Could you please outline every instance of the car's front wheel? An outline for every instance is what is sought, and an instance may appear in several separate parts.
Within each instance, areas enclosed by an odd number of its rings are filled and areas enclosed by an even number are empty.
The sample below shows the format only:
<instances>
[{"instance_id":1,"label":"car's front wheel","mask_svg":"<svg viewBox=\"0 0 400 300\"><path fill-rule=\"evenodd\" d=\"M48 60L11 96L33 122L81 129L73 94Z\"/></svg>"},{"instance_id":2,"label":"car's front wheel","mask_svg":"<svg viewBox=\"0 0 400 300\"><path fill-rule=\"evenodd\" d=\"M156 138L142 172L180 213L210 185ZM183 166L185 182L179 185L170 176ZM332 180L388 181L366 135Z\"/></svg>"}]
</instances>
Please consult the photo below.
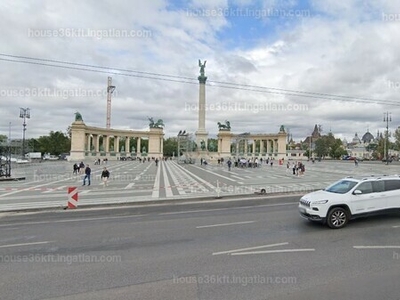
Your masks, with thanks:
<instances>
[{"instance_id":1,"label":"car's front wheel","mask_svg":"<svg viewBox=\"0 0 400 300\"><path fill-rule=\"evenodd\" d=\"M336 207L331 209L328 213L327 220L327 224L330 228L335 229L339 229L345 227L348 222L349 217L348 214L347 210L341 207Z\"/></svg>"}]
</instances>

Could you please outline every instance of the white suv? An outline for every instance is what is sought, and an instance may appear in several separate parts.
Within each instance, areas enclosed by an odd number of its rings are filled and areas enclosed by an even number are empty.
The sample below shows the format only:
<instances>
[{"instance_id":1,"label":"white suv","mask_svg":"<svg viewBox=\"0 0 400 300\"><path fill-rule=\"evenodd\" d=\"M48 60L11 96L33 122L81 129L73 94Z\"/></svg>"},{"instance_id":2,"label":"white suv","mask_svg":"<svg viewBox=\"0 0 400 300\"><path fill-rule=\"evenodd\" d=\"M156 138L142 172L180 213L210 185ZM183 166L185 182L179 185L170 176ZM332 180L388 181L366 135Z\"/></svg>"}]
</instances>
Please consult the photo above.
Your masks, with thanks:
<instances>
[{"instance_id":1,"label":"white suv","mask_svg":"<svg viewBox=\"0 0 400 300\"><path fill-rule=\"evenodd\" d=\"M330 228L337 229L344 227L350 219L371 214L380 213L391 210L400 210L400 176L395 175L393 176L371 176L364 178L359 178L347 177L336 182L323 190L317 191L304 195L300 200L298 208L301 216L309 220L322 222L327 224Z\"/></svg>"}]
</instances>

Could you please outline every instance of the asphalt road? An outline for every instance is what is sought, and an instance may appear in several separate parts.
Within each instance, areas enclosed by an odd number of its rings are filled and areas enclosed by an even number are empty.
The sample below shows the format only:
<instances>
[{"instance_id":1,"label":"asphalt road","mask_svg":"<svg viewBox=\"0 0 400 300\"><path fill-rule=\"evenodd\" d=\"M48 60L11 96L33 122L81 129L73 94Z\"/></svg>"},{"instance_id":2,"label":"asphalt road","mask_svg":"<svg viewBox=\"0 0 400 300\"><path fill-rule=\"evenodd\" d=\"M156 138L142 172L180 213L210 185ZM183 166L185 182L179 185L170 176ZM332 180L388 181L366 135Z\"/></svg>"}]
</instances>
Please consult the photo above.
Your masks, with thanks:
<instances>
[{"instance_id":1,"label":"asphalt road","mask_svg":"<svg viewBox=\"0 0 400 300\"><path fill-rule=\"evenodd\" d=\"M48 299L69 300L76 299L95 300L104 299L199 299L203 300L270 299L286 300L303 299L399 299L400 233L400 215L390 215L352 221L343 230L334 230L301 219L297 212L298 195L253 200L217 201L161 205L129 206L118 208L56 211L29 213L1 213L0 218L0 283L1 299Z\"/></svg>"}]
</instances>

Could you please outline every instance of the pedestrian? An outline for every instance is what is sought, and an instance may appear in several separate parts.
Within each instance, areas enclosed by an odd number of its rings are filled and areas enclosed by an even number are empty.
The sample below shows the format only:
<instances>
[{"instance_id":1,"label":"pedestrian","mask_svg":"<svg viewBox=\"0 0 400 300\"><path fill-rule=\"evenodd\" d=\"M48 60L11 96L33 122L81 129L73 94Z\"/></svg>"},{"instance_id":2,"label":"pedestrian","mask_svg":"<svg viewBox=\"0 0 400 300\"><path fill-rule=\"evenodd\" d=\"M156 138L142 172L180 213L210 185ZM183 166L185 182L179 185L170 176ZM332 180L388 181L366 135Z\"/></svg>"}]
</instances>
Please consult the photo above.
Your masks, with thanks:
<instances>
[{"instance_id":1,"label":"pedestrian","mask_svg":"<svg viewBox=\"0 0 400 300\"><path fill-rule=\"evenodd\" d=\"M231 167L232 163L230 159L229 159L227 163L228 167L229 172L231 169Z\"/></svg>"},{"instance_id":2,"label":"pedestrian","mask_svg":"<svg viewBox=\"0 0 400 300\"><path fill-rule=\"evenodd\" d=\"M296 163L293 163L292 167L293 175L296 175Z\"/></svg>"},{"instance_id":3,"label":"pedestrian","mask_svg":"<svg viewBox=\"0 0 400 300\"><path fill-rule=\"evenodd\" d=\"M83 174L84 172L85 165L84 165L83 161L81 161L78 167L78 170L79 174Z\"/></svg>"},{"instance_id":4,"label":"pedestrian","mask_svg":"<svg viewBox=\"0 0 400 300\"><path fill-rule=\"evenodd\" d=\"M158 162L159 162L158 158L156 158L155 161L156 168L158 166Z\"/></svg>"},{"instance_id":5,"label":"pedestrian","mask_svg":"<svg viewBox=\"0 0 400 300\"><path fill-rule=\"evenodd\" d=\"M90 186L91 182L91 169L89 165L87 165L85 169L85 175L83 181L83 186L85 185L86 181L87 178L88 180L88 186Z\"/></svg>"},{"instance_id":6,"label":"pedestrian","mask_svg":"<svg viewBox=\"0 0 400 300\"><path fill-rule=\"evenodd\" d=\"M76 162L73 166L73 174L77 175L78 173L78 166Z\"/></svg>"},{"instance_id":7,"label":"pedestrian","mask_svg":"<svg viewBox=\"0 0 400 300\"><path fill-rule=\"evenodd\" d=\"M106 167L104 167L101 175L101 178L103 182L103 187L108 186L108 182L110 174Z\"/></svg>"}]
</instances>

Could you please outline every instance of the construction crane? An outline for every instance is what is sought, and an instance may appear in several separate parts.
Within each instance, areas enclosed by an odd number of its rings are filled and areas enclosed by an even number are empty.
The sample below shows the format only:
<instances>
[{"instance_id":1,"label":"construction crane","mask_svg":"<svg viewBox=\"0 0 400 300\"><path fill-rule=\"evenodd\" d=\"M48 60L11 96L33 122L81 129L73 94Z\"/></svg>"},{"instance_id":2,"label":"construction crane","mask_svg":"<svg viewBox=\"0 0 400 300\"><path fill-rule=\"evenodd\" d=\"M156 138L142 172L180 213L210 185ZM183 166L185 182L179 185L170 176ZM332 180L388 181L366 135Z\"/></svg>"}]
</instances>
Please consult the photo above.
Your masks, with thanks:
<instances>
[{"instance_id":1,"label":"construction crane","mask_svg":"<svg viewBox=\"0 0 400 300\"><path fill-rule=\"evenodd\" d=\"M112 77L108 77L107 96L107 109L106 124L106 128L109 129L110 129L111 125L111 95L114 91L116 87L112 85Z\"/></svg>"}]
</instances>

